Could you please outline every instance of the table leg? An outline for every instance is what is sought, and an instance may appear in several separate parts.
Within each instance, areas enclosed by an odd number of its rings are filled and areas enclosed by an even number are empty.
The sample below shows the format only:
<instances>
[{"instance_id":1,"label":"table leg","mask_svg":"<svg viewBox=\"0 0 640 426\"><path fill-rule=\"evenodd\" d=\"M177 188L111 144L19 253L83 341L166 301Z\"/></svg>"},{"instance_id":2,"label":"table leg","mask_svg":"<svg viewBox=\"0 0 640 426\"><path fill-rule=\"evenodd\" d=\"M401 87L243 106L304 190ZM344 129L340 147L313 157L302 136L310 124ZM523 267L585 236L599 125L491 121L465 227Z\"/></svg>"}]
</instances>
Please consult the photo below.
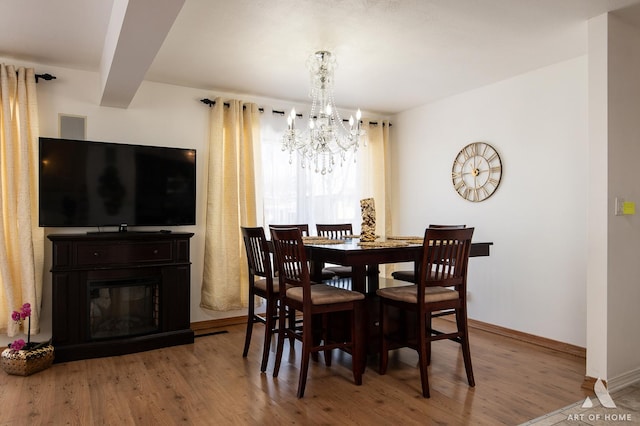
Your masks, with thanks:
<instances>
[{"instance_id":1,"label":"table leg","mask_svg":"<svg viewBox=\"0 0 640 426\"><path fill-rule=\"evenodd\" d=\"M378 264L367 265L367 278L368 284L367 289L367 293L375 293L379 286L379 273L380 273Z\"/></svg>"},{"instance_id":2,"label":"table leg","mask_svg":"<svg viewBox=\"0 0 640 426\"><path fill-rule=\"evenodd\" d=\"M352 290L357 291L361 293L366 294L367 288L367 273L366 266L362 265L358 265L356 266L352 266Z\"/></svg>"}]
</instances>

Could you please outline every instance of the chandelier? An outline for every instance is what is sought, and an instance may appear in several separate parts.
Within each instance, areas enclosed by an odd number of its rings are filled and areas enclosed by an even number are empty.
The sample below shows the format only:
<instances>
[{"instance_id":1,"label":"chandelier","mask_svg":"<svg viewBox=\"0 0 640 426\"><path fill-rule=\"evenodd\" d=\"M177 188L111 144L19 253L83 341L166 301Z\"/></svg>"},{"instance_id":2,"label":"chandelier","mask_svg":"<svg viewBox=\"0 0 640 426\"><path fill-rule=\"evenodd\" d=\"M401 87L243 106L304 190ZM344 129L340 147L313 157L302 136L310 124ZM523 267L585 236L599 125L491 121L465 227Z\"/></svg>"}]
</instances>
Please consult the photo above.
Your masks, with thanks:
<instances>
[{"instance_id":1,"label":"chandelier","mask_svg":"<svg viewBox=\"0 0 640 426\"><path fill-rule=\"evenodd\" d=\"M310 71L311 83L310 96L312 100L308 128L303 130L296 126L297 113L293 108L287 120L288 126L283 137L282 150L289 152L290 158L288 162L292 163L294 152L299 155L302 169L310 165L315 165L315 172L332 173L336 158L339 157L342 165L346 160L348 153L353 153L355 162L355 154L358 150L360 138L364 135L360 121L362 113L358 110L355 119L351 116L346 127L335 105L333 90L334 78L334 71L336 67L335 57L329 51L319 51L310 57L306 64Z\"/></svg>"}]
</instances>

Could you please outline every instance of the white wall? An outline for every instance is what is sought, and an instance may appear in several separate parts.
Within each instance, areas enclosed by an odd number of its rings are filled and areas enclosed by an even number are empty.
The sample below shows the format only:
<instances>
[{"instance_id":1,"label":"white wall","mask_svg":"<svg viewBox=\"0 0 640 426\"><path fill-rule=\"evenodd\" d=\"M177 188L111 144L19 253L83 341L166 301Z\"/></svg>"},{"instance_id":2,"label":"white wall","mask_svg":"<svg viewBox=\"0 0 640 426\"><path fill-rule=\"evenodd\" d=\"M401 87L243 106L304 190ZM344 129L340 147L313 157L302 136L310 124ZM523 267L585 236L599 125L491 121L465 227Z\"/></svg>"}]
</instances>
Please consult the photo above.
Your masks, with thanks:
<instances>
[{"instance_id":1,"label":"white wall","mask_svg":"<svg viewBox=\"0 0 640 426\"><path fill-rule=\"evenodd\" d=\"M460 223L475 227L474 241L492 241L491 257L470 259L469 318L580 346L586 345L586 245L588 145L587 134L587 57L580 57L404 112L393 118L392 137L393 191L392 197L394 234L421 234L429 223ZM456 155L463 146L476 141L486 141L497 149L503 161L502 183L494 195L482 203L464 201L454 190L451 181L451 166Z\"/></svg>"},{"instance_id":2,"label":"white wall","mask_svg":"<svg viewBox=\"0 0 640 426\"><path fill-rule=\"evenodd\" d=\"M640 161L640 28L629 25L611 14L609 21L608 94L609 115L608 140L608 273L607 298L608 338L607 377L622 385L632 381L640 380L640 334L637 329L640 320L640 222L637 215L619 216L613 215L615 196L640 204L640 188L638 176Z\"/></svg>"}]
</instances>

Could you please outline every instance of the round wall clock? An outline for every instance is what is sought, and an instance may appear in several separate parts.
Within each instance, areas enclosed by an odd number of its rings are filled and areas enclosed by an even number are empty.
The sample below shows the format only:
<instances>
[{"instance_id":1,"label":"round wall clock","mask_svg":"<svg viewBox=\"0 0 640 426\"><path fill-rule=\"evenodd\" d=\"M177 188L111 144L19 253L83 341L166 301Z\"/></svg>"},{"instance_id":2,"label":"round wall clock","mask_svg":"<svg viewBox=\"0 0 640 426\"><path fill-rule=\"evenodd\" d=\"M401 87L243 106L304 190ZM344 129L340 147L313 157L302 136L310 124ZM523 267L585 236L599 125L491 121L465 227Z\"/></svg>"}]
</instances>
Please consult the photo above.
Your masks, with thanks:
<instances>
[{"instance_id":1,"label":"round wall clock","mask_svg":"<svg viewBox=\"0 0 640 426\"><path fill-rule=\"evenodd\" d=\"M490 197L497 189L501 180L502 166L500 157L496 150L489 144L484 142L474 142L464 147L458 154L453 162L452 171L452 180L454 188L461 197L472 202L478 202L483 201Z\"/></svg>"}]
</instances>

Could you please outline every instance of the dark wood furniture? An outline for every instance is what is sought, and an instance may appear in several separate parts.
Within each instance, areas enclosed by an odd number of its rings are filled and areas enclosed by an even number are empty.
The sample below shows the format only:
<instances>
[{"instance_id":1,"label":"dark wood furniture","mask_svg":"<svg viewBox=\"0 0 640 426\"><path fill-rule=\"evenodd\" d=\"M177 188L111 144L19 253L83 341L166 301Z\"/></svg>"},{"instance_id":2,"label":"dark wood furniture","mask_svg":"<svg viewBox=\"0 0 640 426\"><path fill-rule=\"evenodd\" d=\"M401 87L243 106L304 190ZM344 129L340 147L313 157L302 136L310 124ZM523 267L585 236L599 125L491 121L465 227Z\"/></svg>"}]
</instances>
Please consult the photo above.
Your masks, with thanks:
<instances>
[{"instance_id":1,"label":"dark wood furniture","mask_svg":"<svg viewBox=\"0 0 640 426\"><path fill-rule=\"evenodd\" d=\"M276 225L269 225L270 228L282 229L289 228L296 228L300 230L302 237L310 237L310 232L308 224L289 224L291 225L283 224L278 224ZM317 282L333 279L336 275L334 272L323 268L321 269L322 273L317 277Z\"/></svg>"},{"instance_id":2,"label":"dark wood furniture","mask_svg":"<svg viewBox=\"0 0 640 426\"><path fill-rule=\"evenodd\" d=\"M190 239L193 233L171 232L123 232L118 233L70 234L54 234L47 236L53 242L52 275L52 340L56 353L55 362L119 355L181 344L194 343L194 334L190 327ZM90 325L95 318L94 307L97 291L91 287L97 283L104 286L98 291L104 292L106 299L104 306L113 302L109 298L109 292L139 282L148 282L152 292L152 318L156 330L130 335L120 335L114 332L114 337L105 338L91 331Z\"/></svg>"},{"instance_id":3,"label":"dark wood furniture","mask_svg":"<svg viewBox=\"0 0 640 426\"><path fill-rule=\"evenodd\" d=\"M308 224L278 224L274 225L269 225L270 228L296 228L300 230L303 237L304 236L308 236L310 235L309 231L309 227Z\"/></svg>"},{"instance_id":4,"label":"dark wood furniture","mask_svg":"<svg viewBox=\"0 0 640 426\"><path fill-rule=\"evenodd\" d=\"M266 371L272 337L276 329L278 310L279 286L277 281L274 280L270 251L263 227L241 227L242 234L246 251L248 267L248 316L243 353L243 357L247 356L250 345L253 327L254 323L262 323L265 327L261 366L260 372ZM265 299L266 308L264 317L255 313L255 296Z\"/></svg>"},{"instance_id":5,"label":"dark wood furniture","mask_svg":"<svg viewBox=\"0 0 640 426\"><path fill-rule=\"evenodd\" d=\"M343 244L315 244L311 241L305 243L307 257L312 264L312 280L318 279L318 270L322 270L322 264L327 263L351 266L353 270L352 283L352 289L364 293L375 293L379 285L379 265L388 263L413 262L418 267L422 254L422 244L412 244L396 247L360 247L358 239L346 239ZM470 257L489 256L492 242L474 242L471 246Z\"/></svg>"},{"instance_id":6,"label":"dark wood furniture","mask_svg":"<svg viewBox=\"0 0 640 426\"><path fill-rule=\"evenodd\" d=\"M472 237L474 229L428 228L425 232L423 253L420 265L420 275L416 285L394 286L378 289L377 294L380 298L380 375L386 374L389 350L408 346L418 352L423 397L429 398L428 368L431 352L431 342L444 339L448 339L461 344L466 373L469 385L475 386L469 345L466 298L467 269ZM453 310L456 318L454 331L442 332L432 329L432 312ZM405 321L390 320L389 312L393 307Z\"/></svg>"},{"instance_id":7,"label":"dark wood furniture","mask_svg":"<svg viewBox=\"0 0 640 426\"><path fill-rule=\"evenodd\" d=\"M348 288L366 295L364 316L364 323L367 330L366 339L367 353L374 354L379 351L379 299L376 293L381 281L386 285L398 285L397 281L379 277L379 264L406 262L414 262L415 268L418 268L422 257L423 248L421 244L412 244L396 247L363 247L358 245L360 239L346 239L343 244L332 244L328 245L316 244L312 241L305 243L305 247L307 258L311 262L312 280L317 280L318 270L322 269L324 263L329 263L352 266L353 272ZM492 242L476 242L471 244L470 257L489 256ZM339 284L341 280L332 280Z\"/></svg>"},{"instance_id":8,"label":"dark wood furniture","mask_svg":"<svg viewBox=\"0 0 640 426\"><path fill-rule=\"evenodd\" d=\"M397 280L405 281L413 283L417 282L416 281L415 276L415 270L401 270L392 272L392 277ZM451 228L458 229L465 228L467 225L450 225L430 224L428 228Z\"/></svg>"},{"instance_id":9,"label":"dark wood furniture","mask_svg":"<svg viewBox=\"0 0 640 426\"><path fill-rule=\"evenodd\" d=\"M278 340L273 376L277 377L281 362L285 336L303 341L297 396L303 398L310 358L312 353L324 352L327 366L331 364L330 350L339 348L352 354L352 369L356 385L361 385L364 368L363 326L361 322L364 297L363 293L342 289L324 284L311 284L309 269L300 230L296 228L281 229L271 228L271 241L274 249L279 281L279 288L288 290L280 292L280 307L302 312L303 325L300 333L291 328L286 328L284 316L280 314ZM328 324L334 314L345 314L349 315L350 331L348 338L334 340ZM315 332L320 327L320 333Z\"/></svg>"},{"instance_id":10,"label":"dark wood furniture","mask_svg":"<svg viewBox=\"0 0 640 426\"><path fill-rule=\"evenodd\" d=\"M345 237L353 235L353 231L352 224L347 223L345 224L316 224L317 235L331 239L344 239ZM323 272L323 276L327 273L331 273L335 275L339 278L350 278L352 275L352 269L350 266L336 265L331 265L329 266L325 266Z\"/></svg>"},{"instance_id":11,"label":"dark wood furniture","mask_svg":"<svg viewBox=\"0 0 640 426\"><path fill-rule=\"evenodd\" d=\"M352 224L348 223L344 224L316 224L316 230L318 236L322 236L331 239L339 239L344 238L353 234Z\"/></svg>"}]
</instances>

